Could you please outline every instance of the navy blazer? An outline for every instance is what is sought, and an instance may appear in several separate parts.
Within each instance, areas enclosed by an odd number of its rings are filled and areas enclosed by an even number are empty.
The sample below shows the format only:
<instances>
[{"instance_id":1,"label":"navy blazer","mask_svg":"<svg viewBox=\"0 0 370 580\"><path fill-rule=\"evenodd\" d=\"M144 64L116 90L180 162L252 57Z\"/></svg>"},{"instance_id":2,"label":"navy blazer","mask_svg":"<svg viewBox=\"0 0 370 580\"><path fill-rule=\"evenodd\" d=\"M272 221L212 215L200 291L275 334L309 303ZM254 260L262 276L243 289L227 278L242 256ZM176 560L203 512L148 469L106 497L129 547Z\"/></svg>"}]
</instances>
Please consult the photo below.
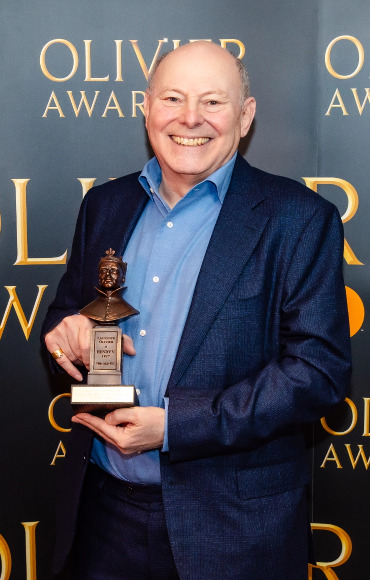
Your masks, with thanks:
<instances>
[{"instance_id":1,"label":"navy blazer","mask_svg":"<svg viewBox=\"0 0 370 580\"><path fill-rule=\"evenodd\" d=\"M170 453L161 453L162 484L167 526L175 561L181 578L192 580L205 578L292 579L307 578L307 559L303 566L300 557L306 550L307 519L303 488L310 478L306 460L301 425L318 419L345 396L350 374L350 353L347 308L342 273L343 234L340 216L333 205L293 180L271 175L251 167L242 157L238 155L230 184L203 262L167 389L169 400L168 431ZM86 195L79 216L70 260L44 324L43 334L93 299L99 259L110 246L119 254L123 251L148 200L136 173L94 188ZM91 447L92 433L76 424L66 460L65 490L58 529L55 569L61 569L71 545L80 491Z\"/></svg>"}]
</instances>

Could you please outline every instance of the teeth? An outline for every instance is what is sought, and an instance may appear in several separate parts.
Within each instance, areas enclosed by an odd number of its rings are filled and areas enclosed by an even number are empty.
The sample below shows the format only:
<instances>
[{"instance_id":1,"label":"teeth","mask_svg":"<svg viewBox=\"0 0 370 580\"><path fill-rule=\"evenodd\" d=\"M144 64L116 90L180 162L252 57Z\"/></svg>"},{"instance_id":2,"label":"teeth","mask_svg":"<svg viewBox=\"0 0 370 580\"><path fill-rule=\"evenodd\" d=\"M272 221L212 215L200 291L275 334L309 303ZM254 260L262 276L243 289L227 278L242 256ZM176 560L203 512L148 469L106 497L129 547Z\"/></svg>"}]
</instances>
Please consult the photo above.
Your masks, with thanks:
<instances>
[{"instance_id":1,"label":"teeth","mask_svg":"<svg viewBox=\"0 0 370 580\"><path fill-rule=\"evenodd\" d=\"M204 144L208 142L210 138L185 138L176 136L172 136L173 141L178 144L180 145L191 146L199 146Z\"/></svg>"}]
</instances>

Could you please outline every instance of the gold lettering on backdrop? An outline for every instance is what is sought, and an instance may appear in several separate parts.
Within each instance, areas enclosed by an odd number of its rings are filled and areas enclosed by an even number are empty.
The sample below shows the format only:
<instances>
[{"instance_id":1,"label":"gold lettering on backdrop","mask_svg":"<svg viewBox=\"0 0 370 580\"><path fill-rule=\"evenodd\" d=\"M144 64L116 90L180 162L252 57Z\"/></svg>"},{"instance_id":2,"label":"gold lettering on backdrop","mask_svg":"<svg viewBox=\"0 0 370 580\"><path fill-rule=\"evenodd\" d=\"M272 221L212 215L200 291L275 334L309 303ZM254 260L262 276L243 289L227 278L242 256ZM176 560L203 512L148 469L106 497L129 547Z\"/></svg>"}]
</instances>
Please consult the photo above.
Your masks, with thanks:
<instances>
[{"instance_id":1,"label":"gold lettering on backdrop","mask_svg":"<svg viewBox=\"0 0 370 580\"><path fill-rule=\"evenodd\" d=\"M236 44L239 48L239 53L237 56L238 59L242 59L244 57L245 53L245 47L243 43L240 40L236 39L220 39L220 43L221 47L227 49L227 45L230 44Z\"/></svg>"},{"instance_id":2,"label":"gold lettering on backdrop","mask_svg":"<svg viewBox=\"0 0 370 580\"><path fill-rule=\"evenodd\" d=\"M0 341L4 330L12 307L13 306L27 341L29 337L35 320L35 319L42 297L47 285L38 285L38 294L35 301L33 309L28 322L25 315L16 292L16 286L5 286L5 288L8 292L10 297L0 325Z\"/></svg>"},{"instance_id":3,"label":"gold lettering on backdrop","mask_svg":"<svg viewBox=\"0 0 370 580\"><path fill-rule=\"evenodd\" d=\"M370 464L370 457L366 458L363 448L363 445L358 444L359 451L355 460L352 453L351 444L345 444L353 469L355 469L356 466L360 458L361 457L364 464L366 470L367 470Z\"/></svg>"},{"instance_id":4,"label":"gold lettering on backdrop","mask_svg":"<svg viewBox=\"0 0 370 580\"><path fill-rule=\"evenodd\" d=\"M148 68L145 62L142 54L138 44L138 40L129 40L134 50L136 55L142 71L144 74L146 80L148 80L149 75L159 55L159 53L163 45L166 41L166 39L158 40L158 46L151 63L150 67Z\"/></svg>"},{"instance_id":5,"label":"gold lettering on backdrop","mask_svg":"<svg viewBox=\"0 0 370 580\"><path fill-rule=\"evenodd\" d=\"M9 580L10 575L11 571L12 565L11 553L8 545L4 537L0 534L0 551L1 573L0 580Z\"/></svg>"},{"instance_id":6,"label":"gold lettering on backdrop","mask_svg":"<svg viewBox=\"0 0 370 580\"><path fill-rule=\"evenodd\" d=\"M347 452L348 457L353 470L359 465L363 464L367 471L370 464L370 457L366 457L364 449L362 444L357 444L358 450L356 457L354 457L352 450L352 444L346 443L344 446ZM334 446L334 444L330 444L329 448L321 465L320 464L320 468L326 468L326 463L329 461L335 461L337 469L344 469L341 463L337 452ZM360 458L362 461L361 463Z\"/></svg>"},{"instance_id":7,"label":"gold lettering on backdrop","mask_svg":"<svg viewBox=\"0 0 370 580\"><path fill-rule=\"evenodd\" d=\"M54 429L60 432L64 432L66 433L71 431L71 428L65 428L58 425L55 419L54 414L54 408L56 403L61 399L67 397L65 398L70 398L72 394L68 393L62 393L55 397L51 402L48 409L48 418L51 425Z\"/></svg>"},{"instance_id":8,"label":"gold lettering on backdrop","mask_svg":"<svg viewBox=\"0 0 370 580\"><path fill-rule=\"evenodd\" d=\"M86 91L80 91L81 97L78 106L72 91L66 91L72 106L75 116L78 117L83 106L85 107L90 119L95 109L96 114L96 106L100 92L101 91L95 91L94 98L90 97L91 105L86 95ZM108 110L116 110L121 118L125 117L114 91L112 91L109 97L102 116L106 119ZM56 95L53 90L42 117L47 118L49 111L53 110L58 111L60 117L66 117ZM138 94L144 99L145 91L131 91L132 97L132 117L137 119L137 109L140 109L144 116L144 111L143 102L137 102ZM54 106L50 103L55 103L55 106ZM103 97L99 97L100 101Z\"/></svg>"},{"instance_id":9,"label":"gold lettering on backdrop","mask_svg":"<svg viewBox=\"0 0 370 580\"><path fill-rule=\"evenodd\" d=\"M362 300L358 294L354 290L347 286L345 288L346 291L347 305L349 317L350 335L351 337L355 335L361 328L365 317L365 309Z\"/></svg>"},{"instance_id":10,"label":"gold lettering on backdrop","mask_svg":"<svg viewBox=\"0 0 370 580\"><path fill-rule=\"evenodd\" d=\"M348 457L353 469L356 469L357 466L363 464L367 472L370 464L370 457L366 457L363 445L357 444L358 450L356 457L354 457L352 450L352 443L345 443L344 446L347 452ZM322 463L320 466L321 469L325 469L327 461L334 461L338 469L344 469L341 463L337 452L335 448L333 443L331 443ZM339 435L343 435L340 432ZM362 461L361 463L360 458Z\"/></svg>"},{"instance_id":11,"label":"gold lettering on backdrop","mask_svg":"<svg viewBox=\"0 0 370 580\"><path fill-rule=\"evenodd\" d=\"M339 460L338 456L336 452L333 444L331 444L325 457L323 462L320 466L320 468L325 468L326 466L326 462L329 461L335 461L336 465L338 469L342 469L342 466Z\"/></svg>"},{"instance_id":12,"label":"gold lettering on backdrop","mask_svg":"<svg viewBox=\"0 0 370 580\"><path fill-rule=\"evenodd\" d=\"M346 79L351 78L358 74L361 69L363 65L365 56L363 47L360 41L356 38L352 36L348 35L344 35L335 38L330 42L326 50L325 55L325 64L328 71L333 77L341 79ZM347 40L351 42L356 46L358 54L358 63L356 68L351 74L345 75L340 74L336 72L332 66L331 61L331 51L334 45L338 42L343 40Z\"/></svg>"},{"instance_id":13,"label":"gold lettering on backdrop","mask_svg":"<svg viewBox=\"0 0 370 580\"><path fill-rule=\"evenodd\" d=\"M357 407L350 398L345 398L345 402L348 404L351 411L352 419L351 423L348 429L340 432L332 430L328 425L325 417L321 418L321 424L326 431L331 434L337 436L342 436L347 434L351 432L357 423L358 417Z\"/></svg>"},{"instance_id":14,"label":"gold lettering on backdrop","mask_svg":"<svg viewBox=\"0 0 370 580\"><path fill-rule=\"evenodd\" d=\"M25 543L26 565L26 580L37 580L36 563L36 527L39 522L21 522L25 531ZM7 543L3 536L0 535L0 553L1 571L0 580L9 580L11 572L12 566L11 552Z\"/></svg>"},{"instance_id":15,"label":"gold lettering on backdrop","mask_svg":"<svg viewBox=\"0 0 370 580\"><path fill-rule=\"evenodd\" d=\"M17 248L18 252L16 261L13 265L23 265L62 264L66 264L67 250L61 256L50 258L28 258L27 213L27 204L26 200L27 190L26 190L29 179L11 179L15 185L16 201L17 229Z\"/></svg>"},{"instance_id":16,"label":"gold lettering on backdrop","mask_svg":"<svg viewBox=\"0 0 370 580\"><path fill-rule=\"evenodd\" d=\"M107 115L107 111L110 110L117 110L119 115L119 117L124 117L124 115L121 110L120 106L115 95L114 91L112 91L102 117L106 117ZM111 106L110 104L112 100L114 101L115 105L116 106Z\"/></svg>"},{"instance_id":17,"label":"gold lettering on backdrop","mask_svg":"<svg viewBox=\"0 0 370 580\"><path fill-rule=\"evenodd\" d=\"M122 74L122 48L121 50L123 40L115 40L116 48L116 77L115 81L121 82L123 81Z\"/></svg>"},{"instance_id":18,"label":"gold lettering on backdrop","mask_svg":"<svg viewBox=\"0 0 370 580\"><path fill-rule=\"evenodd\" d=\"M75 113L76 117L78 117L82 106L84 104L87 111L89 117L91 117L93 111L96 103L97 97L100 92L101 91L95 91L95 96L93 101L91 105L89 103L86 98L85 91L80 91L81 97L79 105L77 106L73 96L73 92L71 91L67 91L67 93L70 99L73 109Z\"/></svg>"},{"instance_id":19,"label":"gold lettering on backdrop","mask_svg":"<svg viewBox=\"0 0 370 580\"><path fill-rule=\"evenodd\" d=\"M53 39L46 44L42 49L40 56L40 63L41 69L44 75L49 79L55 82L64 82L68 80L73 77L77 70L79 61L78 53L74 45L70 41L63 39ZM69 49L72 55L73 61L73 65L71 71L67 76L63 77L56 77L49 72L46 66L45 58L46 52L51 45L60 43L66 45Z\"/></svg>"},{"instance_id":20,"label":"gold lettering on backdrop","mask_svg":"<svg viewBox=\"0 0 370 580\"><path fill-rule=\"evenodd\" d=\"M92 40L84 40L85 48L85 71L86 73L84 81L97 81L102 82L109 81L109 74L105 77L97 77L95 78L91 77L91 44Z\"/></svg>"},{"instance_id":21,"label":"gold lettering on backdrop","mask_svg":"<svg viewBox=\"0 0 370 580\"><path fill-rule=\"evenodd\" d=\"M351 90L354 96L357 107L360 115L362 115L362 113L367 102L370 102L370 89L365 87L366 95L361 105L357 92L357 88L352 88Z\"/></svg>"},{"instance_id":22,"label":"gold lettering on backdrop","mask_svg":"<svg viewBox=\"0 0 370 580\"><path fill-rule=\"evenodd\" d=\"M145 92L143 91L132 91L132 117L136 118L137 117L136 110L138 108L140 109L144 116L144 100ZM137 95L141 95L142 96L142 100L139 104L137 101Z\"/></svg>"},{"instance_id":23,"label":"gold lettering on backdrop","mask_svg":"<svg viewBox=\"0 0 370 580\"><path fill-rule=\"evenodd\" d=\"M79 62L79 56L76 47L69 40L63 39L52 39L42 49L40 55L40 66L43 73L48 79L54 82L65 82L72 78L78 70ZM63 77L56 76L49 71L46 64L46 54L48 49L53 45L64 44L69 50L72 56L72 67L69 73ZM142 71L147 80L150 73L158 57L163 45L168 42L168 38L158 39L158 44L151 63L149 67L146 63L143 56L137 40L129 40L132 46ZM108 82L110 78L109 74L103 77L92 77L92 70L91 44L93 40L84 40L85 50L85 82ZM123 82L122 63L122 47L123 39L115 40L116 52L115 56L116 60L116 82ZM239 50L237 58L241 59L245 54L245 46L240 40L229 38L221 38L219 40L221 47L228 49L228 45L233 44L237 46ZM172 41L174 50L180 46L181 39L175 39ZM189 42L194 42L201 39L189 39ZM212 42L212 39L202 39L207 41ZM61 110L59 106L58 110ZM55 94L54 99L56 100Z\"/></svg>"},{"instance_id":24,"label":"gold lettering on backdrop","mask_svg":"<svg viewBox=\"0 0 370 580\"><path fill-rule=\"evenodd\" d=\"M306 185L315 192L317 193L317 189L318 185L334 185L343 189L347 196L348 203L346 211L342 217L342 222L345 223L353 218L358 208L359 201L356 189L347 181L343 179L332 177L321 178L317 177L309 178L311 177L302 177ZM349 265L365 265L358 260L353 251L346 240L344 242L344 258Z\"/></svg>"},{"instance_id":25,"label":"gold lettering on backdrop","mask_svg":"<svg viewBox=\"0 0 370 580\"><path fill-rule=\"evenodd\" d=\"M37 580L36 567L36 536L35 538L36 527L39 522L21 522L25 530L26 552L26 562L27 580Z\"/></svg>"},{"instance_id":26,"label":"gold lettering on backdrop","mask_svg":"<svg viewBox=\"0 0 370 580\"><path fill-rule=\"evenodd\" d=\"M330 104L327 111L326 110L325 116L330 116L332 108L341 108L343 116L348 116L348 113L341 95L339 89L337 88L334 94ZM355 103L360 116L361 116L367 103L370 103L370 88L364 88L365 94L362 104L358 95L357 88L351 88Z\"/></svg>"},{"instance_id":27,"label":"gold lettering on backdrop","mask_svg":"<svg viewBox=\"0 0 370 580\"><path fill-rule=\"evenodd\" d=\"M350 426L344 431L335 431L329 427L325 417L321 417L321 424L326 432L337 437L341 437L343 435L348 435L356 427L358 419L358 411L356 406L354 402L350 399L346 398L343 402L347 403L351 411L351 417L352 417ZM370 437L370 397L362 397L364 404L364 429L361 437Z\"/></svg>"},{"instance_id":28,"label":"gold lettering on backdrop","mask_svg":"<svg viewBox=\"0 0 370 580\"><path fill-rule=\"evenodd\" d=\"M49 110L56 110L59 112L59 116L61 117L65 117L58 100L53 90L52 92L44 112L42 116L43 118L47 118L47 114ZM53 101L55 104L55 106L50 105Z\"/></svg>"},{"instance_id":29,"label":"gold lettering on backdrop","mask_svg":"<svg viewBox=\"0 0 370 580\"><path fill-rule=\"evenodd\" d=\"M370 436L369 427L370 407L369 409L370 398L366 397L363 397L364 403L364 430L362 435L365 436Z\"/></svg>"},{"instance_id":30,"label":"gold lettering on backdrop","mask_svg":"<svg viewBox=\"0 0 370 580\"><path fill-rule=\"evenodd\" d=\"M52 461L50 465L53 466L54 466L57 458L65 458L66 454L66 450L64 445L62 441L60 441L58 445Z\"/></svg>"},{"instance_id":31,"label":"gold lettering on backdrop","mask_svg":"<svg viewBox=\"0 0 370 580\"><path fill-rule=\"evenodd\" d=\"M334 95L327 111L324 116L330 116L331 110L333 108L340 108L342 109L342 113L345 117L348 113L345 107L344 103L340 94L339 89L336 89ZM338 103L334 103L335 99L338 99Z\"/></svg>"},{"instance_id":32,"label":"gold lettering on backdrop","mask_svg":"<svg viewBox=\"0 0 370 580\"><path fill-rule=\"evenodd\" d=\"M352 551L352 542L350 536L343 528L330 524L312 523L311 526L312 531L327 531L336 534L341 543L341 552L337 559L331 562L319 562L315 565L309 564L308 580L312 580L312 572L313 568L320 569L325 575L328 580L339 580L338 575L331 569L340 566L347 562L351 555Z\"/></svg>"},{"instance_id":33,"label":"gold lettering on backdrop","mask_svg":"<svg viewBox=\"0 0 370 580\"><path fill-rule=\"evenodd\" d=\"M82 186L82 197L84 198L87 192L92 188L94 183L96 180L96 178L77 178L80 182Z\"/></svg>"}]
</instances>

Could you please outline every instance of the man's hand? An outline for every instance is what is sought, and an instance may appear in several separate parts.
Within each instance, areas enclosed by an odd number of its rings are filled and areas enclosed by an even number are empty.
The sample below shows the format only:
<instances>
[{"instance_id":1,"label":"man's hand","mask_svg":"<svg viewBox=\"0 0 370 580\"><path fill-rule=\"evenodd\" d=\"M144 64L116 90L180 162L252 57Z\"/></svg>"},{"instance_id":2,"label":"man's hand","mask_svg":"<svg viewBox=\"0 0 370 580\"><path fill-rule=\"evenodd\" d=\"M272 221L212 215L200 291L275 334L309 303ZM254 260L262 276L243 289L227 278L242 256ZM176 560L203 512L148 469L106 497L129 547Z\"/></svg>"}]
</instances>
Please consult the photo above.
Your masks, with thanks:
<instances>
[{"instance_id":1,"label":"man's hand","mask_svg":"<svg viewBox=\"0 0 370 580\"><path fill-rule=\"evenodd\" d=\"M65 371L77 381L81 381L83 378L80 372L75 365L83 365L89 370L90 354L90 345L91 329L97 324L92 320L81 314L66 317L51 331L45 337L46 347L51 354L57 350L61 350L63 354L55 360ZM123 351L125 354L134 355L135 351L131 337L124 335Z\"/></svg>"},{"instance_id":2,"label":"man's hand","mask_svg":"<svg viewBox=\"0 0 370 580\"><path fill-rule=\"evenodd\" d=\"M86 413L81 413L74 416L71 421L82 424L91 429L109 443L114 444L123 454L131 454L140 453L144 451L162 448L164 439L165 421L165 410L157 407L131 407L116 410L106 415L105 420Z\"/></svg>"}]
</instances>

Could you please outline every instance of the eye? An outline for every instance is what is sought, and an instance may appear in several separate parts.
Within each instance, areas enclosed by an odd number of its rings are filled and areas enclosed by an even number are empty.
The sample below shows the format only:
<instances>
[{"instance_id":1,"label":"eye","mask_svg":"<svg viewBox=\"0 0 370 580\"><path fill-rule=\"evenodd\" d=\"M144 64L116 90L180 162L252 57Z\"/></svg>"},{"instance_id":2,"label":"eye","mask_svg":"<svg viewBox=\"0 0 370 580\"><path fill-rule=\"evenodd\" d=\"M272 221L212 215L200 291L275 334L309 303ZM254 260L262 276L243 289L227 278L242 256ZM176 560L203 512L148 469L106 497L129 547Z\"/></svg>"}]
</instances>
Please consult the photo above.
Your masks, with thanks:
<instances>
[{"instance_id":1,"label":"eye","mask_svg":"<svg viewBox=\"0 0 370 580\"><path fill-rule=\"evenodd\" d=\"M212 106L220 104L219 103L219 102L215 100L211 100L207 102L207 104Z\"/></svg>"}]
</instances>

